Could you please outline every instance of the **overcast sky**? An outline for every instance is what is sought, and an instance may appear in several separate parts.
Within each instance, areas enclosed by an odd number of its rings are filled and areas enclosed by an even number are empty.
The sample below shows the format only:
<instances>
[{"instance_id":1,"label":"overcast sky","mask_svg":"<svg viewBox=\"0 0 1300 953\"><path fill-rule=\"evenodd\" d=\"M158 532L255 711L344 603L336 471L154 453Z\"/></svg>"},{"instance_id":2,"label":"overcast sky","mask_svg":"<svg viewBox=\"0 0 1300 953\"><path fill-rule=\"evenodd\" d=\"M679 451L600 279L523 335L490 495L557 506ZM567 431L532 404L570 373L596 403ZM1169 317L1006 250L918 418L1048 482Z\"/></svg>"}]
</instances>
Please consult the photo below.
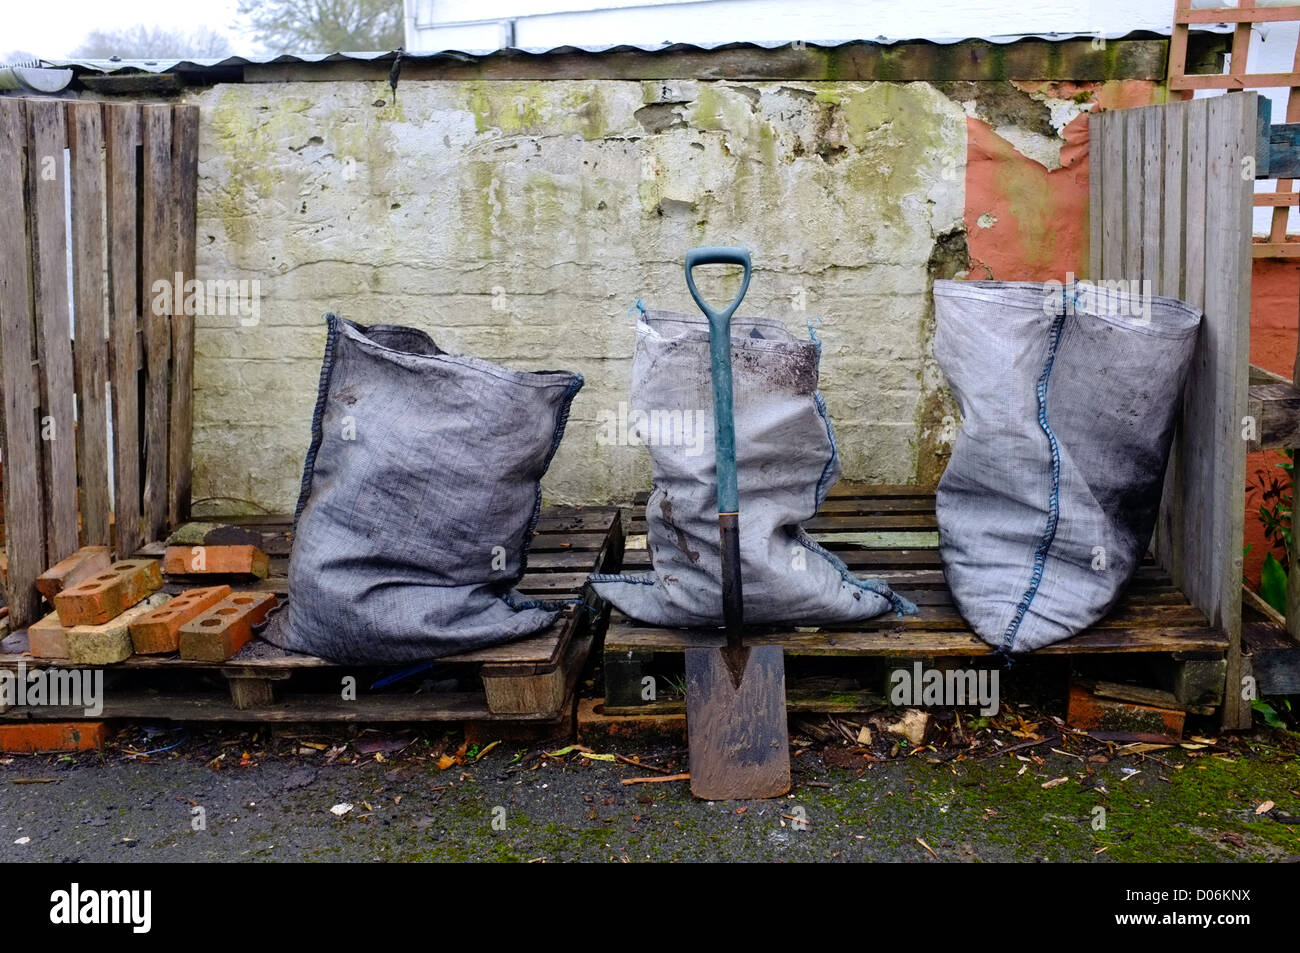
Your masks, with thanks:
<instances>
[{"instance_id":1,"label":"overcast sky","mask_svg":"<svg viewBox=\"0 0 1300 953\"><path fill-rule=\"evenodd\" d=\"M0 25L0 56L18 50L48 58L65 58L85 39L87 33L96 29L120 29L140 24L187 32L207 27L227 36L236 52L250 52L255 46L236 26L238 0L63 0L40 2L5 0Z\"/></svg>"}]
</instances>

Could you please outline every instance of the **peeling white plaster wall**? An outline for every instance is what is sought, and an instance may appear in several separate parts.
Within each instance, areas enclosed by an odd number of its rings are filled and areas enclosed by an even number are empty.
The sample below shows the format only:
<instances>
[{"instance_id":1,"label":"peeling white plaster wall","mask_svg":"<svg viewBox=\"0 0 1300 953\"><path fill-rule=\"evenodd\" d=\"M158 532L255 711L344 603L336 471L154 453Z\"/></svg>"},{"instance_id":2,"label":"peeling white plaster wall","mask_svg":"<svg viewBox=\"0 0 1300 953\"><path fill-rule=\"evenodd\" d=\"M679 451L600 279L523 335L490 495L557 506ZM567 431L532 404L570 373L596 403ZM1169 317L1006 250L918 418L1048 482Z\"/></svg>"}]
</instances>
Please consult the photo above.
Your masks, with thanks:
<instances>
[{"instance_id":1,"label":"peeling white plaster wall","mask_svg":"<svg viewBox=\"0 0 1300 953\"><path fill-rule=\"evenodd\" d=\"M626 398L634 339L632 303L694 311L681 274L684 251L703 244L737 244L752 248L756 271L743 312L773 315L801 327L815 317L824 347L822 386L832 412L848 478L899 483L915 478L918 434L929 429L941 383L930 354L927 265L939 236L962 226L966 129L963 108L927 84L815 83L499 82L403 82L396 99L386 83L308 83L217 86L189 97L201 110L198 228L198 277L260 282L260 320L249 328L232 316L200 315L196 328L195 510L291 512L296 500L325 337L322 313L332 310L363 323L398 323L423 327L445 349L528 369L571 368L587 377L544 486L548 499L571 502L625 500L650 483L645 449L601 444L602 418Z\"/></svg>"}]
</instances>

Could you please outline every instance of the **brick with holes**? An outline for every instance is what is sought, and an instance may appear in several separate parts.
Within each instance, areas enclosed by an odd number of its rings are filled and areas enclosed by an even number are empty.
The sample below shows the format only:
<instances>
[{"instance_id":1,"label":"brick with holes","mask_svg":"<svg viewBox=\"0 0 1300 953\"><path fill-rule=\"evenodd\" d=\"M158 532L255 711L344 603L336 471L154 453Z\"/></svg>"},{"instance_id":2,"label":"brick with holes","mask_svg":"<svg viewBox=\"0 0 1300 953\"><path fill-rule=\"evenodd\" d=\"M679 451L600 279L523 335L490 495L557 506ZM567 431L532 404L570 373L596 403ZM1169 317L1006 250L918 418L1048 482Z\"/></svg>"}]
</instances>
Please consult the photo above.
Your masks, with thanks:
<instances>
[{"instance_id":1,"label":"brick with holes","mask_svg":"<svg viewBox=\"0 0 1300 953\"><path fill-rule=\"evenodd\" d=\"M266 553L254 545L179 545L166 547L163 562L163 570L169 575L214 574L244 574L266 579L269 571L269 559Z\"/></svg>"},{"instance_id":2,"label":"brick with holes","mask_svg":"<svg viewBox=\"0 0 1300 953\"><path fill-rule=\"evenodd\" d=\"M180 657L189 660L218 662L227 660L252 639L252 626L263 621L277 600L273 593L234 592L212 608L181 626L179 640Z\"/></svg>"},{"instance_id":3,"label":"brick with holes","mask_svg":"<svg viewBox=\"0 0 1300 953\"><path fill-rule=\"evenodd\" d=\"M36 579L36 587L40 593L48 599L53 600L58 593L93 576L107 572L113 560L109 548L104 546L87 546L79 549L71 555L53 565Z\"/></svg>"},{"instance_id":4,"label":"brick with holes","mask_svg":"<svg viewBox=\"0 0 1300 953\"><path fill-rule=\"evenodd\" d=\"M159 563L153 559L116 561L105 571L60 592L53 599L60 622L65 626L98 625L113 619L161 588L162 578Z\"/></svg>"},{"instance_id":5,"label":"brick with holes","mask_svg":"<svg viewBox=\"0 0 1300 953\"><path fill-rule=\"evenodd\" d=\"M136 654L154 654L174 652L178 650L181 627L213 607L230 595L231 589L228 584L187 590L160 607L149 612L130 624L129 628L132 644Z\"/></svg>"}]
</instances>

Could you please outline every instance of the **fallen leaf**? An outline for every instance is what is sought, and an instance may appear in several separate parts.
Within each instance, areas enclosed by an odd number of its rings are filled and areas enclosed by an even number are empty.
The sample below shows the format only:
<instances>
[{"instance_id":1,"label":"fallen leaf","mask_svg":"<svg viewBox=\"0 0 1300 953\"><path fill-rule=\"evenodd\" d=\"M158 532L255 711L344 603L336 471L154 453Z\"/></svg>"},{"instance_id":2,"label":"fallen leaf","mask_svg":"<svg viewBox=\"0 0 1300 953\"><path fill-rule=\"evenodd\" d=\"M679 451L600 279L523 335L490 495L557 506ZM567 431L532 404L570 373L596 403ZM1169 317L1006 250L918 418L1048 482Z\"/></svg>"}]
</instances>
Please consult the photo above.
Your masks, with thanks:
<instances>
[{"instance_id":1,"label":"fallen leaf","mask_svg":"<svg viewBox=\"0 0 1300 953\"><path fill-rule=\"evenodd\" d=\"M438 760L437 764L440 770L446 770L455 765L456 763L456 759L450 755L444 754Z\"/></svg>"},{"instance_id":2,"label":"fallen leaf","mask_svg":"<svg viewBox=\"0 0 1300 953\"><path fill-rule=\"evenodd\" d=\"M493 741L486 746L480 751L475 759L477 761L481 760L494 748L499 745L500 741Z\"/></svg>"},{"instance_id":3,"label":"fallen leaf","mask_svg":"<svg viewBox=\"0 0 1300 953\"><path fill-rule=\"evenodd\" d=\"M362 754L389 754L400 750L410 744L410 737L390 736L381 735L361 738L354 743L354 748Z\"/></svg>"},{"instance_id":4,"label":"fallen leaf","mask_svg":"<svg viewBox=\"0 0 1300 953\"><path fill-rule=\"evenodd\" d=\"M1018 723L1018 727L1010 730L1010 733L1014 736L1023 738L1029 740L1039 740L1043 737L1035 730L1039 727L1039 723L1028 723L1023 717L1016 715L1016 719Z\"/></svg>"},{"instance_id":5,"label":"fallen leaf","mask_svg":"<svg viewBox=\"0 0 1300 953\"><path fill-rule=\"evenodd\" d=\"M1275 807L1275 803L1271 800L1266 800L1259 805L1255 810L1255 814L1258 815L1266 814Z\"/></svg>"},{"instance_id":6,"label":"fallen leaf","mask_svg":"<svg viewBox=\"0 0 1300 953\"><path fill-rule=\"evenodd\" d=\"M937 854L924 839L917 837L915 841L919 844L936 859L939 859Z\"/></svg>"},{"instance_id":7,"label":"fallen leaf","mask_svg":"<svg viewBox=\"0 0 1300 953\"><path fill-rule=\"evenodd\" d=\"M337 816L341 817L352 811L354 806L350 803L342 802L331 807L330 811Z\"/></svg>"},{"instance_id":8,"label":"fallen leaf","mask_svg":"<svg viewBox=\"0 0 1300 953\"><path fill-rule=\"evenodd\" d=\"M1041 786L1042 788L1047 789L1052 788L1061 784L1065 783L1070 779L1067 777L1060 777L1044 782Z\"/></svg>"}]
</instances>

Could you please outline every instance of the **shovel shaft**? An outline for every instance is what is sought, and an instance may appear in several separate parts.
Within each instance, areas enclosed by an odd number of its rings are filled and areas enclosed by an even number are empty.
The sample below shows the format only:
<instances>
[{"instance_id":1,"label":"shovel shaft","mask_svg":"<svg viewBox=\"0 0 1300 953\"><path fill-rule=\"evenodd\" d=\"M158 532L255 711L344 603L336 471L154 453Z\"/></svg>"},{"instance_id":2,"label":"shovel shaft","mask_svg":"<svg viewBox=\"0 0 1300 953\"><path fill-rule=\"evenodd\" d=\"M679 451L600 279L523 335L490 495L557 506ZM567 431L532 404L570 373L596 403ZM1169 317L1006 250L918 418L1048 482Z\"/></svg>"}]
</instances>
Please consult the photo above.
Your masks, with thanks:
<instances>
[{"instance_id":1,"label":"shovel shaft","mask_svg":"<svg viewBox=\"0 0 1300 953\"><path fill-rule=\"evenodd\" d=\"M742 645L743 621L743 598L740 563L738 515L734 513L719 514L722 595L725 630L728 642L733 648Z\"/></svg>"},{"instance_id":2,"label":"shovel shaft","mask_svg":"<svg viewBox=\"0 0 1300 953\"><path fill-rule=\"evenodd\" d=\"M715 417L717 500L719 520L723 613L728 643L734 647L740 647L743 627L743 596L741 579L738 513L739 507L738 479L735 446L730 321L748 289L752 267L749 252L744 248L717 247L695 249L688 252L685 261L686 281L691 294L709 322L711 368ZM725 309L715 309L706 301L693 280L692 268L706 264L730 264L742 267L744 271L741 286L733 301Z\"/></svg>"}]
</instances>

